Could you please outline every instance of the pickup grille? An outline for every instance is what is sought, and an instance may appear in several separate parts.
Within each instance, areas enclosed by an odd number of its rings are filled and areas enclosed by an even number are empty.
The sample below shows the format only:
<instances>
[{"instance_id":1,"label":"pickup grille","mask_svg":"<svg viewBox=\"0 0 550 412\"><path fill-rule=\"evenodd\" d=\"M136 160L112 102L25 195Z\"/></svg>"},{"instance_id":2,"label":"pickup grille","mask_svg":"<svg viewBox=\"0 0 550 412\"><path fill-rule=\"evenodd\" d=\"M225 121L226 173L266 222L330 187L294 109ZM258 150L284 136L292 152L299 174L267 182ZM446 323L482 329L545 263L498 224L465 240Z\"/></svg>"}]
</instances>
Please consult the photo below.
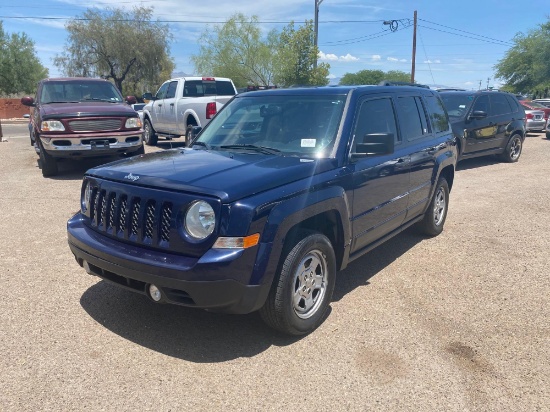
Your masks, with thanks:
<instances>
[{"instance_id":1,"label":"pickup grille","mask_svg":"<svg viewBox=\"0 0 550 412\"><path fill-rule=\"evenodd\" d=\"M122 120L117 118L118 119L108 119L86 120L72 120L68 122L69 125L72 131L77 132L91 132L110 131L117 130L121 129Z\"/></svg>"},{"instance_id":2,"label":"pickup grille","mask_svg":"<svg viewBox=\"0 0 550 412\"><path fill-rule=\"evenodd\" d=\"M136 243L165 247L169 247L172 222L172 212L173 206L171 202L162 202L152 199L147 199L95 188L92 192L89 214L92 226L97 230Z\"/></svg>"}]
</instances>

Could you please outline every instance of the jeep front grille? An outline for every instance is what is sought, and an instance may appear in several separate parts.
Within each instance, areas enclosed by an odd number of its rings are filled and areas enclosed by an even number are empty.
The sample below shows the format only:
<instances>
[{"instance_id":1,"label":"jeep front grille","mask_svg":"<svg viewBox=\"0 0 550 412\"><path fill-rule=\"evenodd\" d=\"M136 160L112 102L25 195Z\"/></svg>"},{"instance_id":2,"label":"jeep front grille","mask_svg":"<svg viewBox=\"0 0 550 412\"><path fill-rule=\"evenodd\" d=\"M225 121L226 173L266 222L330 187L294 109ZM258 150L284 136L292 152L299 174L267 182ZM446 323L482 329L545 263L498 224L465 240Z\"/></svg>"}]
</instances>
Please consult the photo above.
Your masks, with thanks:
<instances>
[{"instance_id":1,"label":"jeep front grille","mask_svg":"<svg viewBox=\"0 0 550 412\"><path fill-rule=\"evenodd\" d=\"M173 206L171 202L160 202L156 200L130 196L110 191L94 189L92 193L89 215L92 226L98 230L129 241L149 245L169 247L172 224L172 212Z\"/></svg>"},{"instance_id":2,"label":"jeep front grille","mask_svg":"<svg viewBox=\"0 0 550 412\"><path fill-rule=\"evenodd\" d=\"M79 120L72 120L68 122L69 125L72 131L77 132L90 132L113 131L120 130L122 123L121 119L116 118L114 119L101 119Z\"/></svg>"}]
</instances>

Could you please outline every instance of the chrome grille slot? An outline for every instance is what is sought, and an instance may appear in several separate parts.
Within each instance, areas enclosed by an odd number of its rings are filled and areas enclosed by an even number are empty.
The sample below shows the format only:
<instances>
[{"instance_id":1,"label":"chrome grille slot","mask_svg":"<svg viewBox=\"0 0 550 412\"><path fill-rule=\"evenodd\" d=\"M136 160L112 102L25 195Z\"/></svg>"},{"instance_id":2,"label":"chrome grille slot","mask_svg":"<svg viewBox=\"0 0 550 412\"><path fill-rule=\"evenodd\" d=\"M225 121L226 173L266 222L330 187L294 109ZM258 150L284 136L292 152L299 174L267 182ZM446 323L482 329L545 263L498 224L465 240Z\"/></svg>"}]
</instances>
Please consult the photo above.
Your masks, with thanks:
<instances>
[{"instance_id":1,"label":"chrome grille slot","mask_svg":"<svg viewBox=\"0 0 550 412\"><path fill-rule=\"evenodd\" d=\"M164 203L162 207L161 216L160 231L160 235L161 241L168 242L170 241L170 230L171 226L172 208L172 203Z\"/></svg>"},{"instance_id":2,"label":"chrome grille slot","mask_svg":"<svg viewBox=\"0 0 550 412\"><path fill-rule=\"evenodd\" d=\"M133 202L131 209L131 214L130 219L131 225L130 230L130 234L136 236L138 235L139 223L140 203L140 199L136 198Z\"/></svg>"},{"instance_id":3,"label":"chrome grille slot","mask_svg":"<svg viewBox=\"0 0 550 412\"><path fill-rule=\"evenodd\" d=\"M81 120L73 120L68 122L71 129L76 132L95 132L106 131L119 130L121 127L121 120L117 118L118 119L103 119Z\"/></svg>"},{"instance_id":4,"label":"chrome grille slot","mask_svg":"<svg viewBox=\"0 0 550 412\"><path fill-rule=\"evenodd\" d=\"M145 215L144 234L144 238L152 239L154 234L155 212L155 201L148 201L146 207Z\"/></svg>"},{"instance_id":5,"label":"chrome grille slot","mask_svg":"<svg viewBox=\"0 0 550 412\"><path fill-rule=\"evenodd\" d=\"M102 225L105 221L106 207L106 194L105 190L102 190L99 194L98 198L97 209L98 214L97 215L97 225L98 227Z\"/></svg>"},{"instance_id":6,"label":"chrome grille slot","mask_svg":"<svg viewBox=\"0 0 550 412\"><path fill-rule=\"evenodd\" d=\"M126 227L126 218L128 210L127 209L128 200L127 199L127 195L126 197L125 195L121 197L120 204L120 209L119 209L117 233L120 235L120 234L124 234Z\"/></svg>"},{"instance_id":7,"label":"chrome grille slot","mask_svg":"<svg viewBox=\"0 0 550 412\"><path fill-rule=\"evenodd\" d=\"M109 197L108 208L108 212L107 229L113 229L115 228L115 224L116 202L116 193L111 193Z\"/></svg>"}]
</instances>

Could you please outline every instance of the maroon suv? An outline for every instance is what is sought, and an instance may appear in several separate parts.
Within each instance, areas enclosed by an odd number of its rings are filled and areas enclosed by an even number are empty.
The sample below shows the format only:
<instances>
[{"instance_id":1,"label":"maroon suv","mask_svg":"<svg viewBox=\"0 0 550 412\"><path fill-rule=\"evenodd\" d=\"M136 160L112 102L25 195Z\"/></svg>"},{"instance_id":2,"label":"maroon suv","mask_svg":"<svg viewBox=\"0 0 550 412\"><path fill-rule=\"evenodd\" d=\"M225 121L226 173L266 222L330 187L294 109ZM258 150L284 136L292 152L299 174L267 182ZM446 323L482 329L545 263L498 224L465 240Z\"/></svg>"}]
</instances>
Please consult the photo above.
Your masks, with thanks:
<instances>
[{"instance_id":1,"label":"maroon suv","mask_svg":"<svg viewBox=\"0 0 550 412\"><path fill-rule=\"evenodd\" d=\"M39 82L35 100L29 96L21 98L22 104L32 107L30 130L31 141L40 157L41 169L44 177L58 174L57 160L64 158L101 157L121 155L135 155L144 153L142 137L143 132L142 124L137 112L128 105L137 102L134 96L128 96L125 100L114 85L107 80L87 78L49 78Z\"/></svg>"}]
</instances>

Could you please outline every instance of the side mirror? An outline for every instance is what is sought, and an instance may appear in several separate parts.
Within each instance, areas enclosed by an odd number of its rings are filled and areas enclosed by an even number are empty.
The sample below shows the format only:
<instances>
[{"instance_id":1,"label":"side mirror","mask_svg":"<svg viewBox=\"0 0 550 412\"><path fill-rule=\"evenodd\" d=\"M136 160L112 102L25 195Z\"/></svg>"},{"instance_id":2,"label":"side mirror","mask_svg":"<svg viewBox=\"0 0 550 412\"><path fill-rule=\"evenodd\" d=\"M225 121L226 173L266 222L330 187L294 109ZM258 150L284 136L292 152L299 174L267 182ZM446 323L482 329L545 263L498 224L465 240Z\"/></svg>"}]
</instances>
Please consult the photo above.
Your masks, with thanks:
<instances>
[{"instance_id":1,"label":"side mirror","mask_svg":"<svg viewBox=\"0 0 550 412\"><path fill-rule=\"evenodd\" d=\"M352 154L352 157L361 157L385 155L393 153L395 144L394 139L394 133L373 133L371 134L366 134L363 138L363 142L357 142L355 153Z\"/></svg>"},{"instance_id":2,"label":"side mirror","mask_svg":"<svg viewBox=\"0 0 550 412\"><path fill-rule=\"evenodd\" d=\"M137 100L135 96L127 96L126 98L126 102L131 105L132 104L136 104L137 102Z\"/></svg>"},{"instance_id":3,"label":"side mirror","mask_svg":"<svg viewBox=\"0 0 550 412\"><path fill-rule=\"evenodd\" d=\"M202 130L202 127L200 126L193 126L191 129L191 137L190 135L191 140L195 138Z\"/></svg>"},{"instance_id":4,"label":"side mirror","mask_svg":"<svg viewBox=\"0 0 550 412\"><path fill-rule=\"evenodd\" d=\"M143 100L155 100L155 97L151 94L153 93L147 92L143 94L142 97Z\"/></svg>"},{"instance_id":5,"label":"side mirror","mask_svg":"<svg viewBox=\"0 0 550 412\"><path fill-rule=\"evenodd\" d=\"M35 106L34 100L33 98L29 96L24 96L26 97L21 98L21 103L26 106L33 107Z\"/></svg>"},{"instance_id":6,"label":"side mirror","mask_svg":"<svg viewBox=\"0 0 550 412\"><path fill-rule=\"evenodd\" d=\"M477 111L473 111L469 116L470 119L482 119L487 117L487 112L479 110L475 110Z\"/></svg>"}]
</instances>

